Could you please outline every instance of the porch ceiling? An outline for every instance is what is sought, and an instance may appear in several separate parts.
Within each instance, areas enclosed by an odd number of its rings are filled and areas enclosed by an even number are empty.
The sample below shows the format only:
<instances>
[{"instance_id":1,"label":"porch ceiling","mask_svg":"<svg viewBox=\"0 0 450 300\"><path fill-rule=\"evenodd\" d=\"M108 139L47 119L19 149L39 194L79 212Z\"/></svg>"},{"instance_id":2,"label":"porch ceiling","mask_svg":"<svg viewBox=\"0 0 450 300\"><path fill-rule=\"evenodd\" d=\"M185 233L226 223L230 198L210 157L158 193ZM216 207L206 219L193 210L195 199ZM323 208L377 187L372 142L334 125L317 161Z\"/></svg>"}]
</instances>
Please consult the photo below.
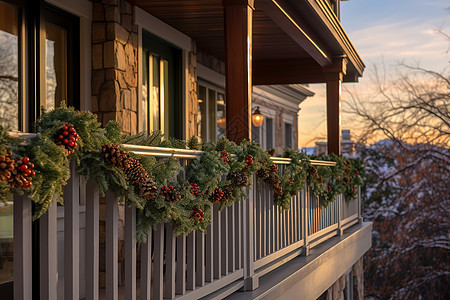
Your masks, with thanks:
<instances>
[{"instance_id":1,"label":"porch ceiling","mask_svg":"<svg viewBox=\"0 0 450 300\"><path fill-rule=\"evenodd\" d=\"M265 70L264 79L254 72L254 84L276 84L325 82L325 76L321 68L331 65L332 56L348 55L349 59L348 74L343 80L350 81L356 81L358 77L362 75L362 70L358 63L363 66L362 61L355 64L350 54L356 53L357 59L361 60L356 52L347 54L348 50L338 42L342 38L333 26L327 27L326 19L330 17L314 11L324 9L309 5L310 0L279 0L275 1L267 0L255 0L255 10L253 16L253 55L254 71ZM195 40L198 48L207 53L221 60L225 60L224 29L224 21L222 0L130 0L134 4ZM269 66L274 66L278 61L284 70L291 68L291 73L298 75L283 79L279 75L277 69L271 76ZM314 52L314 45L318 45L317 49L326 53L325 58ZM316 74L314 78L308 79L308 68L312 68ZM286 16L283 11L276 8L281 4L290 17ZM308 41L304 42L307 38L312 38L312 44L308 45ZM306 32L307 37L302 36L302 31ZM291 67L289 61L296 61ZM354 50L350 42L350 48ZM297 4L302 1L302 5Z\"/></svg>"}]
</instances>

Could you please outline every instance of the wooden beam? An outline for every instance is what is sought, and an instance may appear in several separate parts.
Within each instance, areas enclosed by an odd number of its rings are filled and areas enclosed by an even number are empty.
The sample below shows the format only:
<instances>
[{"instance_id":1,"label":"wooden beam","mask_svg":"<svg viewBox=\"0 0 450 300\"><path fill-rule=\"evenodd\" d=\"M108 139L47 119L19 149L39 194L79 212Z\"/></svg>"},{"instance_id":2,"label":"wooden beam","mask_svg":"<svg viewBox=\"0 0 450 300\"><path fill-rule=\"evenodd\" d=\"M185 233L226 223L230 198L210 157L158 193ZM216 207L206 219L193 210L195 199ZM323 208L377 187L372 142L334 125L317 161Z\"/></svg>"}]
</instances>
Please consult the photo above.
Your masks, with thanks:
<instances>
[{"instance_id":1,"label":"wooden beam","mask_svg":"<svg viewBox=\"0 0 450 300\"><path fill-rule=\"evenodd\" d=\"M329 65L332 61L332 56L324 44L307 24L298 15L297 11L289 5L290 4L283 0L260 0L258 3L258 8L261 8L267 16L271 18L275 23L315 60L322 67Z\"/></svg>"},{"instance_id":2,"label":"wooden beam","mask_svg":"<svg viewBox=\"0 0 450 300\"><path fill-rule=\"evenodd\" d=\"M343 73L329 73L327 76L327 84L326 82L327 90L327 140L328 154L333 153L340 156L341 150L341 85L343 78Z\"/></svg>"},{"instance_id":3,"label":"wooden beam","mask_svg":"<svg viewBox=\"0 0 450 300\"><path fill-rule=\"evenodd\" d=\"M226 134L229 140L239 143L244 139L251 139L251 109L252 75L252 32L253 0L223 0L224 12L225 43L226 53Z\"/></svg>"},{"instance_id":4,"label":"wooden beam","mask_svg":"<svg viewBox=\"0 0 450 300\"><path fill-rule=\"evenodd\" d=\"M325 74L321 66L311 59L301 59L299 60L281 60L259 61L253 61L253 71L252 69L253 76L252 80L254 85L290 84L311 83L325 83L326 81Z\"/></svg>"}]
</instances>

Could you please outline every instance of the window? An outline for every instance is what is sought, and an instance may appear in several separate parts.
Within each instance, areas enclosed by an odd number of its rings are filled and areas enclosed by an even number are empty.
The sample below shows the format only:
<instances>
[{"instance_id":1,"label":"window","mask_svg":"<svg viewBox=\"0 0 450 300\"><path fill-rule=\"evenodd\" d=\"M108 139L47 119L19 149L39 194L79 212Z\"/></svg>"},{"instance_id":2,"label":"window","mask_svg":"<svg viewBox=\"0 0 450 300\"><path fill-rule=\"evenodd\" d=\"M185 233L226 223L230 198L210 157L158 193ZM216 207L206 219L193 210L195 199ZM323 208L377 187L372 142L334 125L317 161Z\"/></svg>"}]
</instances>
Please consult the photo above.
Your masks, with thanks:
<instances>
[{"instance_id":1,"label":"window","mask_svg":"<svg viewBox=\"0 0 450 300\"><path fill-rule=\"evenodd\" d=\"M285 147L290 148L294 147L293 146L293 142L292 144L293 139L292 124L286 123L285 124Z\"/></svg>"},{"instance_id":2,"label":"window","mask_svg":"<svg viewBox=\"0 0 450 300\"><path fill-rule=\"evenodd\" d=\"M273 118L266 118L265 124L266 130L266 150L268 150L274 148L274 144L273 140L274 140L273 136L274 132L273 127Z\"/></svg>"},{"instance_id":3,"label":"window","mask_svg":"<svg viewBox=\"0 0 450 300\"><path fill-rule=\"evenodd\" d=\"M225 97L224 90L210 84L201 81L198 86L198 104L197 109L198 113L197 120L197 132L202 142L215 141L221 137L225 136L226 124Z\"/></svg>"},{"instance_id":4,"label":"window","mask_svg":"<svg viewBox=\"0 0 450 300\"><path fill-rule=\"evenodd\" d=\"M175 47L161 39L145 31L143 32L142 77L142 88L141 103L142 111L141 118L143 128L148 131L159 130L164 133L165 138L172 137L183 138L183 114L181 90L181 50Z\"/></svg>"},{"instance_id":5,"label":"window","mask_svg":"<svg viewBox=\"0 0 450 300\"><path fill-rule=\"evenodd\" d=\"M20 129L20 118L19 87L20 83L19 78L19 34L20 30L19 13L19 8L0 1L0 125L10 130L16 131Z\"/></svg>"},{"instance_id":6,"label":"window","mask_svg":"<svg viewBox=\"0 0 450 300\"><path fill-rule=\"evenodd\" d=\"M12 131L27 131L39 114L41 106L48 110L58 105L64 100L70 105L79 108L79 67L79 18L49 5L44 6L44 2L12 1L7 2L0 0L0 124ZM37 27L33 24L43 24Z\"/></svg>"},{"instance_id":7,"label":"window","mask_svg":"<svg viewBox=\"0 0 450 300\"><path fill-rule=\"evenodd\" d=\"M12 131L29 131L40 112L40 106L50 109L60 104L63 99L70 105L79 108L80 73L79 36L79 18L47 4L43 1L5 0L0 0L0 125ZM2 299L12 299L13 281L13 204L11 195L7 206L0 204L0 293ZM33 262L39 263L38 259L33 258ZM37 236L33 234L33 239L37 240Z\"/></svg>"},{"instance_id":8,"label":"window","mask_svg":"<svg viewBox=\"0 0 450 300\"><path fill-rule=\"evenodd\" d=\"M252 140L257 143L262 144L260 130L261 132L261 127L255 127L252 123Z\"/></svg>"},{"instance_id":9,"label":"window","mask_svg":"<svg viewBox=\"0 0 450 300\"><path fill-rule=\"evenodd\" d=\"M45 43L46 55L45 59L46 81L46 98L41 100L41 106L49 110L60 105L62 101L79 109L79 73L79 18L49 6L45 10L45 19L46 39Z\"/></svg>"}]
</instances>

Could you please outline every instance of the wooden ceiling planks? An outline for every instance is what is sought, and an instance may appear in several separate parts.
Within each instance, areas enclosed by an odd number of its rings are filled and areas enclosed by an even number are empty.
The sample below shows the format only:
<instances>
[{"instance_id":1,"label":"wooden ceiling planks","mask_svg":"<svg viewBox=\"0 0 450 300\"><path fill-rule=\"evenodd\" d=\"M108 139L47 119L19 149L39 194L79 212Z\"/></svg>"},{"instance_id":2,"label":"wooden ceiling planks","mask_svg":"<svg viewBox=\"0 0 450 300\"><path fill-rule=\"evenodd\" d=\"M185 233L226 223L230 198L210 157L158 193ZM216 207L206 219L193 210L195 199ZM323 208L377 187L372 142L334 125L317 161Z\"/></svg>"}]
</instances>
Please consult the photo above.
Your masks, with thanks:
<instances>
[{"instance_id":1,"label":"wooden ceiling planks","mask_svg":"<svg viewBox=\"0 0 450 300\"><path fill-rule=\"evenodd\" d=\"M182 32L195 40L198 48L222 60L225 60L223 22L223 8L221 0L132 0L131 2L158 18ZM261 60L283 58L304 58L308 57L307 53L297 44L280 28L256 6L253 17L253 60Z\"/></svg>"}]
</instances>

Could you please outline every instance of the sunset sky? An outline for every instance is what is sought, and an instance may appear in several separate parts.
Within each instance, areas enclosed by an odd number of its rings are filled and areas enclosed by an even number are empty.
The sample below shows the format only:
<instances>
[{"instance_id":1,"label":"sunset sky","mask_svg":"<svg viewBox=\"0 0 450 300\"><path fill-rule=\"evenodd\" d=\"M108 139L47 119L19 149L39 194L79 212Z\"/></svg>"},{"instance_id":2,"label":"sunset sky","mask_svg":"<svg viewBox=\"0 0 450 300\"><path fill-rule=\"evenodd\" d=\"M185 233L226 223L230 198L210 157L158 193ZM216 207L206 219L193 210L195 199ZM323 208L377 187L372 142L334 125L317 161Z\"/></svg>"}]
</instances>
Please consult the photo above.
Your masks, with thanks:
<instances>
[{"instance_id":1,"label":"sunset sky","mask_svg":"<svg viewBox=\"0 0 450 300\"><path fill-rule=\"evenodd\" d=\"M388 74L393 74L397 65L402 62L413 65L420 64L420 66L438 71L442 71L449 63L449 43L436 30L441 27L445 33L450 34L450 1L446 0L380 0L376 1L362 0L341 1L341 22L352 42L366 65L364 76L357 84L344 84L343 101L346 97L345 89L355 91L359 94L370 93L374 86L373 81L373 75L374 65L381 66L383 61ZM300 147L314 146L314 138L319 137L326 138L326 114L325 85L316 85L309 85L316 94L313 98L309 98L301 104L300 121ZM342 129L353 129L350 125L351 118L343 112L342 119Z\"/></svg>"}]
</instances>

